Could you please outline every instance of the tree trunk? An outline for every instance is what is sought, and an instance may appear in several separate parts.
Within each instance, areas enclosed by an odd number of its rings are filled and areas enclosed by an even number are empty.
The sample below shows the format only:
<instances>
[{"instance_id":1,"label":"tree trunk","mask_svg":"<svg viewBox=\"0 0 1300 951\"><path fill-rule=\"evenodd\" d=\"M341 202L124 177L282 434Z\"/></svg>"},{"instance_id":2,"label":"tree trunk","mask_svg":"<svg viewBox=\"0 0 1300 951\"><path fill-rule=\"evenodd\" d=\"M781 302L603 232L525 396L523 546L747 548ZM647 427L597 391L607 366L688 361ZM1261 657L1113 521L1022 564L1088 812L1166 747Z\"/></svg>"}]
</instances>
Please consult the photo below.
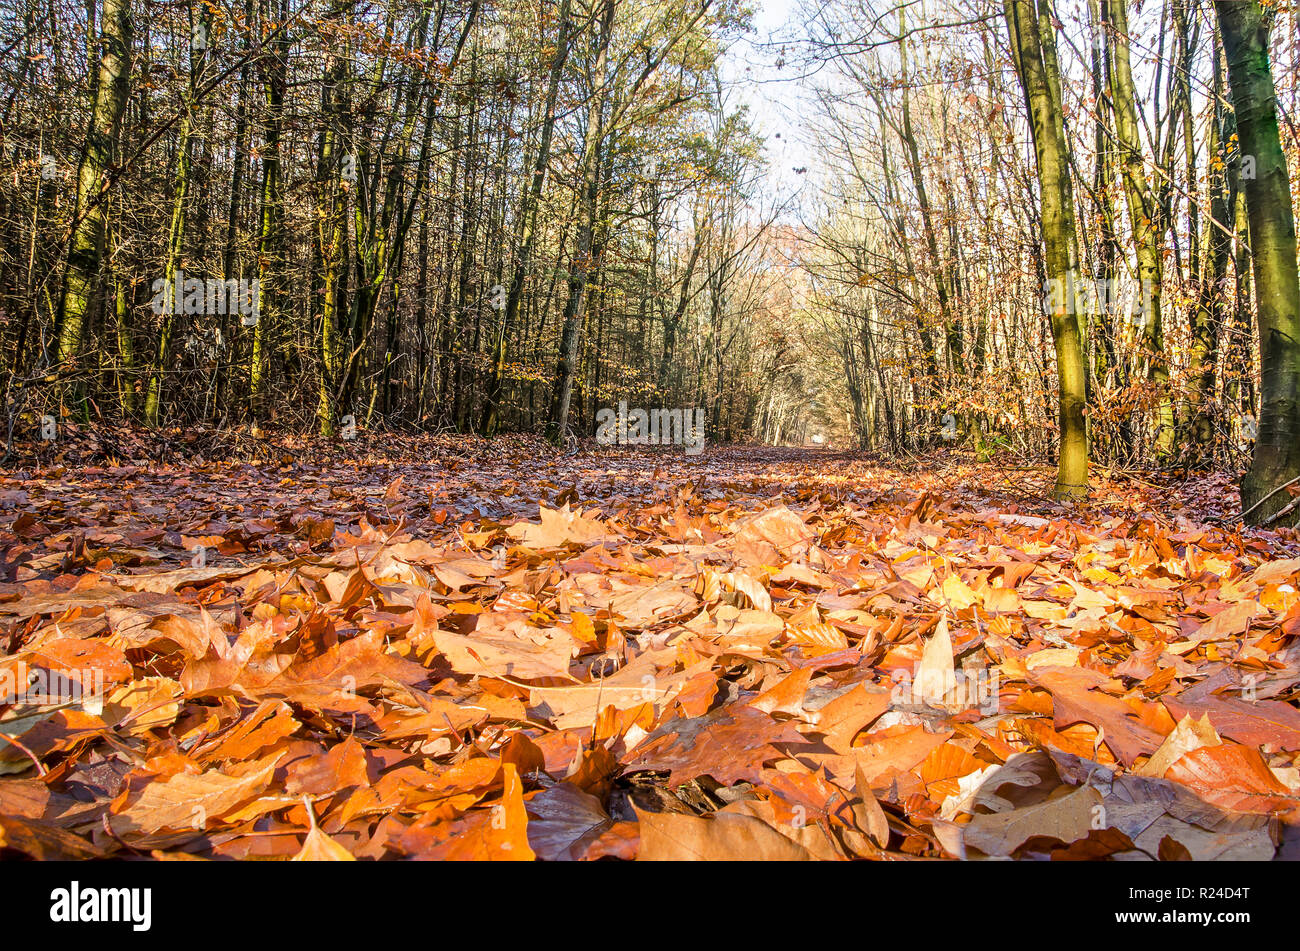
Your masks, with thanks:
<instances>
[{"instance_id":1,"label":"tree trunk","mask_svg":"<svg viewBox=\"0 0 1300 951\"><path fill-rule=\"evenodd\" d=\"M546 436L556 444L562 443L566 429L585 314L587 283L592 266L591 254L598 210L602 142L604 137L603 118L606 76L606 63L615 7L615 0L605 0L600 35L592 72L594 88L588 110L579 180L582 191L581 216L578 226L576 245L571 261L568 298L563 319L559 352L554 379L551 412Z\"/></svg>"},{"instance_id":2,"label":"tree trunk","mask_svg":"<svg viewBox=\"0 0 1300 951\"><path fill-rule=\"evenodd\" d=\"M145 425L153 429L159 425L162 383L165 375L177 316L175 302L183 296L184 287L178 292L173 290L183 253L187 206L191 182L192 142L197 103L197 92L207 60L208 36L211 13L207 5L202 4L196 32L191 35L190 54L190 74L179 129L178 161L175 180L171 219L163 272L164 288L170 289L145 404L144 417Z\"/></svg>"},{"instance_id":3,"label":"tree trunk","mask_svg":"<svg viewBox=\"0 0 1300 951\"><path fill-rule=\"evenodd\" d=\"M538 212L549 159L555 121L555 113L561 75L569 50L569 41L571 0L561 0L556 54L551 66L536 160L533 166L531 184L520 211L523 230L501 321L495 340L491 374L488 383L481 429L484 435L492 436L500 423L500 406L510 333L517 321L525 282L536 238Z\"/></svg>"},{"instance_id":4,"label":"tree trunk","mask_svg":"<svg viewBox=\"0 0 1300 951\"><path fill-rule=\"evenodd\" d=\"M1282 486L1300 479L1300 277L1297 266L1297 245L1288 170L1280 139L1274 85L1268 53L1271 22L1258 0L1216 0L1243 162L1242 185L1245 193L1252 252L1261 360L1261 410L1253 463L1240 482L1242 510L1249 525L1265 524L1291 502ZM1283 521L1296 525L1296 509Z\"/></svg>"},{"instance_id":5,"label":"tree trunk","mask_svg":"<svg viewBox=\"0 0 1300 951\"><path fill-rule=\"evenodd\" d=\"M1224 404L1216 404L1216 364L1219 357L1219 332L1228 324L1229 315L1225 306L1228 264L1231 248L1235 196L1237 159L1233 157L1230 169L1227 145L1236 132L1234 115L1219 101L1224 89L1217 38L1214 47L1214 105L1207 154L1210 158L1208 177L1211 204L1204 252L1199 255L1201 266L1197 302L1191 313L1192 336L1189 363L1193 392L1188 435L1195 452L1203 461L1212 458L1215 440L1215 406L1226 405L1228 387L1224 388Z\"/></svg>"},{"instance_id":6,"label":"tree trunk","mask_svg":"<svg viewBox=\"0 0 1300 951\"><path fill-rule=\"evenodd\" d=\"M1121 168L1135 252L1139 285L1134 314L1142 327L1141 339L1146 349L1147 377L1156 405L1155 449L1158 456L1166 455L1172 447L1175 434L1167 357L1164 351L1162 305L1163 260L1162 255L1163 216L1147 177L1141 145L1135 89L1131 71L1129 30L1126 7L1128 0L1105 0L1104 8L1112 29L1110 38L1112 57L1111 81L1116 133L1122 160Z\"/></svg>"},{"instance_id":7,"label":"tree trunk","mask_svg":"<svg viewBox=\"0 0 1300 951\"><path fill-rule=\"evenodd\" d=\"M1057 356L1060 441L1056 495L1062 499L1087 495L1088 451L1085 424L1085 379L1079 319L1072 304L1079 273L1074 256L1074 214L1063 125L1059 73L1050 0L1004 0L1004 9L1015 67L1023 89L1037 158L1045 275L1054 293L1049 293L1051 327Z\"/></svg>"},{"instance_id":8,"label":"tree trunk","mask_svg":"<svg viewBox=\"0 0 1300 951\"><path fill-rule=\"evenodd\" d=\"M106 231L106 191L123 113L128 96L132 34L130 0L105 0L102 16L99 65L94 108L79 169L71 235L58 313L58 358L60 364L70 363L77 358L94 282L99 273Z\"/></svg>"},{"instance_id":9,"label":"tree trunk","mask_svg":"<svg viewBox=\"0 0 1300 951\"><path fill-rule=\"evenodd\" d=\"M280 316L278 312L286 263L283 228L284 218L281 144L289 52L289 40L287 30L288 0L281 0L277 23L283 29L272 45L273 54L264 79L268 111L264 133L262 164L261 224L258 251L258 290L249 383L249 406L254 419L260 419L265 413L265 392L268 384L272 327ZM270 0L264 0L263 11L264 30L270 17Z\"/></svg>"}]
</instances>

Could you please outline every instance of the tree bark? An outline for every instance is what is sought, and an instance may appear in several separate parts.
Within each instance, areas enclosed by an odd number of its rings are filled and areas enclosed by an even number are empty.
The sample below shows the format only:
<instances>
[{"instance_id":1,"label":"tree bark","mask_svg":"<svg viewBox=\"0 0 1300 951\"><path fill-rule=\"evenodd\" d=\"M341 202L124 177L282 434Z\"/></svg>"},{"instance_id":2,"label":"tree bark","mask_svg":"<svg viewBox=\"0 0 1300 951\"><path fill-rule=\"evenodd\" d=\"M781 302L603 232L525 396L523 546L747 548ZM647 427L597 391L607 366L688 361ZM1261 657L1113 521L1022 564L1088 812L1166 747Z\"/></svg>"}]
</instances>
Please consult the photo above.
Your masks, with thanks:
<instances>
[{"instance_id":1,"label":"tree bark","mask_svg":"<svg viewBox=\"0 0 1300 951\"><path fill-rule=\"evenodd\" d=\"M72 230L58 313L58 358L60 364L72 363L77 357L95 280L99 274L106 233L107 190L123 113L128 98L132 36L130 0L105 0L101 21L100 54L94 108L78 173Z\"/></svg>"},{"instance_id":2,"label":"tree bark","mask_svg":"<svg viewBox=\"0 0 1300 951\"><path fill-rule=\"evenodd\" d=\"M191 184L192 142L197 104L196 97L207 59L208 34L211 18L210 10L205 4L201 6L197 25L201 32L191 36L190 51L190 71L187 92L183 102L184 111L179 128L178 159L167 248L165 254L163 275L165 288L172 289L183 254L187 207ZM169 294L145 403L144 416L145 425L153 429L159 425L161 393L177 317L174 304L184 293L173 292Z\"/></svg>"},{"instance_id":3,"label":"tree bark","mask_svg":"<svg viewBox=\"0 0 1300 951\"><path fill-rule=\"evenodd\" d=\"M1057 359L1060 442L1055 492L1058 498L1084 497L1087 492L1088 450L1085 423L1085 378L1079 319L1072 304L1079 273L1074 256L1074 214L1064 133L1060 86L1050 0L1004 0L1004 12L1016 68L1023 90L1037 158L1045 274L1049 284L1050 319Z\"/></svg>"},{"instance_id":4,"label":"tree bark","mask_svg":"<svg viewBox=\"0 0 1300 951\"><path fill-rule=\"evenodd\" d=\"M531 184L519 213L523 230L501 321L496 337L481 429L486 436L494 435L500 421L500 406L510 333L517 321L525 282L536 239L538 212L549 160L560 80L570 45L570 20L571 0L561 0L556 53L550 69L537 155L533 166Z\"/></svg>"},{"instance_id":5,"label":"tree bark","mask_svg":"<svg viewBox=\"0 0 1300 951\"><path fill-rule=\"evenodd\" d=\"M1251 244L1261 362L1260 420L1252 465L1240 482L1242 510L1249 525L1265 524L1291 502L1283 486L1300 478L1300 277L1297 266L1297 244L1288 169L1280 138L1274 84L1268 52L1271 21L1258 0L1216 0L1215 4L1227 58L1229 80L1243 159L1242 185L1246 201ZM1284 521L1296 525L1297 509ZM1254 176L1247 175L1250 159L1254 160Z\"/></svg>"},{"instance_id":6,"label":"tree bark","mask_svg":"<svg viewBox=\"0 0 1300 951\"><path fill-rule=\"evenodd\" d=\"M1105 11L1111 27L1111 65L1112 97L1123 179L1137 266L1138 289L1134 315L1142 329L1140 337L1146 350L1147 377L1156 405L1155 445L1157 456L1164 456L1172 447L1175 434L1167 357L1164 351L1162 303L1163 262L1162 255L1163 215L1147 177L1141 145L1136 97L1130 62L1130 42L1126 0L1105 0Z\"/></svg>"},{"instance_id":7,"label":"tree bark","mask_svg":"<svg viewBox=\"0 0 1300 951\"><path fill-rule=\"evenodd\" d=\"M551 411L546 437L556 444L562 443L566 429L586 308L587 283L592 267L593 238L597 222L601 150L604 137L603 114L606 92L606 63L615 10L615 0L605 0L600 33L592 73L594 87L588 109L579 177L582 199L575 249L571 261L568 295L562 325L559 352L554 378Z\"/></svg>"}]
</instances>

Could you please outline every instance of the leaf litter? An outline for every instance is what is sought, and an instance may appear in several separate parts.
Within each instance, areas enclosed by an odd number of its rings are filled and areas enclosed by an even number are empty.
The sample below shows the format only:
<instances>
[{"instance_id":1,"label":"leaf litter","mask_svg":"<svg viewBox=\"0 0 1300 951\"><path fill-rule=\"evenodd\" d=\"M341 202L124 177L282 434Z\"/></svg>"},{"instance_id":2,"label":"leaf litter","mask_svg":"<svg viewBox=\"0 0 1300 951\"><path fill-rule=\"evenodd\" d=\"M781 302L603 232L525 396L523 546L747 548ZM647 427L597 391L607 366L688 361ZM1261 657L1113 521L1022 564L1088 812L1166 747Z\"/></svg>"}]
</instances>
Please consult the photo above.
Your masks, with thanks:
<instances>
[{"instance_id":1,"label":"leaf litter","mask_svg":"<svg viewBox=\"0 0 1300 951\"><path fill-rule=\"evenodd\" d=\"M1270 858L1293 842L1300 817L1300 594L1296 534L1228 528L1226 481L1156 485L1102 472L1090 503L1068 507L1045 500L1045 470L1010 470L948 454L907 467L859 457L783 450L718 450L698 459L651 451L557 454L534 440L403 442L390 454L286 453L277 460L53 466L0 479L0 853L49 858L497 859L1169 859Z\"/></svg>"}]
</instances>

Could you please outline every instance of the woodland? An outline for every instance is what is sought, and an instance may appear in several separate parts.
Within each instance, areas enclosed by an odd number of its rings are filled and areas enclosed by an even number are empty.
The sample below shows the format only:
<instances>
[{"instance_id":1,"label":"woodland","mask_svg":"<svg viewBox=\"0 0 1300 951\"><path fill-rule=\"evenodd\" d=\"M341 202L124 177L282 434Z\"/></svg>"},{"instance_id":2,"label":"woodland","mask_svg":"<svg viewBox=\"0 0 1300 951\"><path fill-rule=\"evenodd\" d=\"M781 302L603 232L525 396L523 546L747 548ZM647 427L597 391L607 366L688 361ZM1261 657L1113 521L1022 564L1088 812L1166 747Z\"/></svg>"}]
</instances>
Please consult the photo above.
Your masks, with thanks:
<instances>
[{"instance_id":1,"label":"woodland","mask_svg":"<svg viewBox=\"0 0 1300 951\"><path fill-rule=\"evenodd\" d=\"M914 860L1203 860L1300 858L1300 295L1295 218L1300 206L1300 1L1260 0L10 0L0 8L0 360L6 444L0 462L0 857L50 859Z\"/></svg>"}]
</instances>

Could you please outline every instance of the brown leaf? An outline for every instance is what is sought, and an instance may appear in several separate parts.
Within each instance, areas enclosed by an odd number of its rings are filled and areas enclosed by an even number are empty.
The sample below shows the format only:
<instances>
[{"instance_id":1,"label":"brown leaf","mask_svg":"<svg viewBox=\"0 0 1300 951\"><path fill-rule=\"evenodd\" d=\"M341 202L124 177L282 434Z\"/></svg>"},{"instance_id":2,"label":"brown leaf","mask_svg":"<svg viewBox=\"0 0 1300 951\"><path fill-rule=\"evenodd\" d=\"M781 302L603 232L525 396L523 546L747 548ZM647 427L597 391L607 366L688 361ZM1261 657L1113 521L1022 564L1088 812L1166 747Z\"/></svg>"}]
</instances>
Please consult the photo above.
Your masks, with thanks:
<instances>
[{"instance_id":1,"label":"brown leaf","mask_svg":"<svg viewBox=\"0 0 1300 951\"><path fill-rule=\"evenodd\" d=\"M81 838L56 827L22 816L0 814L0 852L7 849L15 850L38 860L81 860L103 858L103 853Z\"/></svg>"},{"instance_id":2,"label":"brown leaf","mask_svg":"<svg viewBox=\"0 0 1300 951\"><path fill-rule=\"evenodd\" d=\"M705 774L726 785L760 779L763 764L785 755L772 744L801 744L803 739L790 722L779 722L747 705L730 705L693 719L677 718L670 721L637 746L627 764L627 770L666 770L670 772L670 785L676 786Z\"/></svg>"},{"instance_id":3,"label":"brown leaf","mask_svg":"<svg viewBox=\"0 0 1300 951\"><path fill-rule=\"evenodd\" d=\"M402 845L412 854L424 859L451 860L489 860L532 861L536 856L529 844L527 833L528 820L522 793L522 783L514 764L504 764L501 768L504 780L501 800L486 809L480 809L461 819L414 827L403 836Z\"/></svg>"},{"instance_id":4,"label":"brown leaf","mask_svg":"<svg viewBox=\"0 0 1300 951\"><path fill-rule=\"evenodd\" d=\"M766 822L752 816L720 812L706 818L673 813L644 813L637 811L640 827L640 844L637 857L638 861L809 861L814 857L807 849L779 832Z\"/></svg>"},{"instance_id":5,"label":"brown leaf","mask_svg":"<svg viewBox=\"0 0 1300 951\"><path fill-rule=\"evenodd\" d=\"M504 629L479 628L472 636L464 636L448 631L439 630L432 633L433 640L452 668L459 673L488 677L503 676L516 680L556 680L575 682L568 669L574 652L574 640L564 631L547 632L522 630L517 634Z\"/></svg>"},{"instance_id":6,"label":"brown leaf","mask_svg":"<svg viewBox=\"0 0 1300 951\"><path fill-rule=\"evenodd\" d=\"M989 815L975 815L962 832L967 846L991 856L1008 856L1032 837L1046 837L1068 844L1087 837L1097 814L1094 810L1102 804L1102 796L1090 786L1083 786L1063 795L1032 806Z\"/></svg>"},{"instance_id":7,"label":"brown leaf","mask_svg":"<svg viewBox=\"0 0 1300 951\"><path fill-rule=\"evenodd\" d=\"M826 745L836 752L842 754L848 753L854 738L884 713L890 707L891 695L889 691L869 691L862 683L825 704L816 713L815 723L817 731L823 735Z\"/></svg>"},{"instance_id":8,"label":"brown leaf","mask_svg":"<svg viewBox=\"0 0 1300 951\"><path fill-rule=\"evenodd\" d=\"M544 505L540 507L540 525L521 523L512 526L507 530L507 534L529 548L537 549L562 547L570 543L584 545L600 541L608 537L608 531L600 521L585 516L580 512L571 512L567 502L559 509L548 509Z\"/></svg>"},{"instance_id":9,"label":"brown leaf","mask_svg":"<svg viewBox=\"0 0 1300 951\"><path fill-rule=\"evenodd\" d=\"M735 526L735 547L738 561L743 565L782 565L806 555L813 534L800 517L785 506L779 506L743 520Z\"/></svg>"},{"instance_id":10,"label":"brown leaf","mask_svg":"<svg viewBox=\"0 0 1300 951\"><path fill-rule=\"evenodd\" d=\"M614 824L597 799L568 782L561 782L528 799L525 805L529 818L527 830L529 845L540 859L550 861L577 860L584 858L587 852Z\"/></svg>"},{"instance_id":11,"label":"brown leaf","mask_svg":"<svg viewBox=\"0 0 1300 951\"><path fill-rule=\"evenodd\" d=\"M303 800L310 820L310 829L301 849L290 861L355 861L355 857L340 844L319 829L313 809L309 801Z\"/></svg>"},{"instance_id":12,"label":"brown leaf","mask_svg":"<svg viewBox=\"0 0 1300 951\"><path fill-rule=\"evenodd\" d=\"M1054 708L1054 723L1057 729L1081 722L1091 724L1104 732L1104 741L1117 758L1127 766L1132 766L1139 756L1153 754L1163 740L1163 736L1139 719L1134 708L1120 699L1090 688L1105 682L1107 678L1091 670L1048 667L1031 672L1031 680L1051 692Z\"/></svg>"},{"instance_id":13,"label":"brown leaf","mask_svg":"<svg viewBox=\"0 0 1300 951\"><path fill-rule=\"evenodd\" d=\"M271 762L258 770L242 777L227 775L215 769L199 774L179 773L165 780L146 781L141 788L124 790L113 803L111 826L119 835L133 832L154 833L164 829L178 830L187 829L202 831L210 821L215 820L253 799L268 786L276 764Z\"/></svg>"},{"instance_id":14,"label":"brown leaf","mask_svg":"<svg viewBox=\"0 0 1300 951\"><path fill-rule=\"evenodd\" d=\"M1223 742L1205 715L1198 722L1186 714L1148 761L1134 771L1139 775L1163 777L1171 765L1187 753L1204 746L1217 746Z\"/></svg>"},{"instance_id":15,"label":"brown leaf","mask_svg":"<svg viewBox=\"0 0 1300 951\"><path fill-rule=\"evenodd\" d=\"M812 677L813 671L809 668L800 668L787 675L771 687L749 701L749 706L769 714L773 714L778 712L794 716L801 715L803 708L803 701Z\"/></svg>"},{"instance_id":16,"label":"brown leaf","mask_svg":"<svg viewBox=\"0 0 1300 951\"><path fill-rule=\"evenodd\" d=\"M889 829L888 820L883 810L873 794L865 775L860 766L855 771L854 791L859 798L853 809L856 825L880 848L886 848L889 838Z\"/></svg>"}]
</instances>

